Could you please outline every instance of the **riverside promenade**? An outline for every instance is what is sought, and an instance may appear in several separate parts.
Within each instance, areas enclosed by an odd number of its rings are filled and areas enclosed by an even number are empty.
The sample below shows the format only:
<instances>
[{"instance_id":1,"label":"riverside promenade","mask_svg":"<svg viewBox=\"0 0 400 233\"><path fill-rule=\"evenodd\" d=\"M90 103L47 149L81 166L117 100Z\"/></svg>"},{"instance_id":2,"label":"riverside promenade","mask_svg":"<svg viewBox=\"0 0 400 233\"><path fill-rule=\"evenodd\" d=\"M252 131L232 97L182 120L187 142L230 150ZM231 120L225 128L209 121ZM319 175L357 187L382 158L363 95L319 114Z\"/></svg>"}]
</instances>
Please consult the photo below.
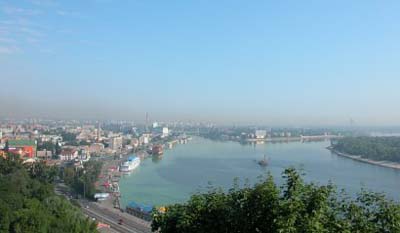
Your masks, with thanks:
<instances>
[{"instance_id":1,"label":"riverside promenade","mask_svg":"<svg viewBox=\"0 0 400 233\"><path fill-rule=\"evenodd\" d=\"M81 203L83 211L89 216L93 217L97 220L110 225L112 232L133 232L146 233L151 232L151 222L146 221L129 214L124 211L123 206L119 205L119 199L120 195L119 190L116 192L110 192L110 186L104 184L114 185L118 185L119 180L122 175L118 168L122 161L127 158L127 155L120 157L109 156L102 159L103 165L99 180L96 185L96 188L106 193L110 193L110 197L106 200L97 202L91 202L87 201ZM123 223L119 225L121 218ZM107 232L106 228L104 231Z\"/></svg>"}]
</instances>

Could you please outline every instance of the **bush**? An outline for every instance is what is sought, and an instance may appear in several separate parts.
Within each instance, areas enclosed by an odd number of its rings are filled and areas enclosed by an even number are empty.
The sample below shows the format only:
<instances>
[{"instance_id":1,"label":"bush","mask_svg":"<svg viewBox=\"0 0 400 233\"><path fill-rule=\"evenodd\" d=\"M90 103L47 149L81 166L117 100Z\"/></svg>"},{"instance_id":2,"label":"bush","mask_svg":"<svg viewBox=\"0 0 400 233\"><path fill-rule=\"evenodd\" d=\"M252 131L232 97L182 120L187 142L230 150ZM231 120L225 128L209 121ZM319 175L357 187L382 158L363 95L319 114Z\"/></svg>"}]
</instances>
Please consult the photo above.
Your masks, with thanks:
<instances>
[{"instance_id":1,"label":"bush","mask_svg":"<svg viewBox=\"0 0 400 233\"><path fill-rule=\"evenodd\" d=\"M400 206L392 201L385 199L384 194L372 193L362 190L355 199L350 198L342 192L338 193L334 185L330 184L322 186L311 183L305 184L299 172L292 168L288 168L283 173L285 184L279 187L275 184L271 175L269 175L258 183L251 187L240 188L236 185L226 193L219 189L214 188L205 193L194 194L187 203L167 206L165 213L153 212L152 230L162 233L178 233L183 232L201 233L205 232L226 233L265 232L273 233L310 232L322 233L327 232L356 232L365 233L400 232Z\"/></svg>"}]
</instances>

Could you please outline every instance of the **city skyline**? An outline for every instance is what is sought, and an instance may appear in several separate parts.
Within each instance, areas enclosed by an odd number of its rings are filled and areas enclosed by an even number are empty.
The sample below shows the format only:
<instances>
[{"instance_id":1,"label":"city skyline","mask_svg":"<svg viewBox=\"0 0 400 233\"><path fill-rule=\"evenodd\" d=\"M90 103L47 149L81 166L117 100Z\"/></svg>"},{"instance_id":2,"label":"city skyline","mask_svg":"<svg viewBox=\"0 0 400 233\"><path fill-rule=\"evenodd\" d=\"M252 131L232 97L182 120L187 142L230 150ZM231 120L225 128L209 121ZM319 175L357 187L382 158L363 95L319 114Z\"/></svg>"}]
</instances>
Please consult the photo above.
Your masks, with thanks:
<instances>
[{"instance_id":1,"label":"city skyline","mask_svg":"<svg viewBox=\"0 0 400 233\"><path fill-rule=\"evenodd\" d=\"M198 121L234 124L307 125L349 125L352 118L358 125L400 125L400 111L396 108L400 95L398 88L400 84L398 62L400 55L399 3L395 1L336 1L328 4L310 1L304 2L289 1L285 3L258 1L247 3L237 1L167 2L92 0L82 1L21 0L17 1L0 1L0 81L2 88L0 92L0 117L37 117L69 119L107 119L144 121L146 111L157 121Z\"/></svg>"}]
</instances>

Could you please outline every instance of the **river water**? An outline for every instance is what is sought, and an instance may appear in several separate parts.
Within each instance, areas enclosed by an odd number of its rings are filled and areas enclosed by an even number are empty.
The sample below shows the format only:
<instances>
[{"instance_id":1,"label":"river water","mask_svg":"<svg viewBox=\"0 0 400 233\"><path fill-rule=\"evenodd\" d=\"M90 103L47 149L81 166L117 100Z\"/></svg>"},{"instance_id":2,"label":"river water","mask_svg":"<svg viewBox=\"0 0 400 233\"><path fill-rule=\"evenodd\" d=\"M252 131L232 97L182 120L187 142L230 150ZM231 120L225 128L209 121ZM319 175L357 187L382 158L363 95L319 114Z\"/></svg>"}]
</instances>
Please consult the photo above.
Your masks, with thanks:
<instances>
[{"instance_id":1,"label":"river water","mask_svg":"<svg viewBox=\"0 0 400 233\"><path fill-rule=\"evenodd\" d=\"M132 201L152 205L163 205L186 201L193 192L204 190L210 183L214 186L221 187L226 189L231 187L236 176L243 184L247 178L250 183L256 182L259 176L270 172L278 184L282 183L281 174L284 169L291 166L303 169L306 181L311 181L321 184L327 184L330 180L340 189L344 188L349 194L356 194L362 187L377 192L385 192L389 198L400 200L400 171L359 162L332 154L326 147L330 145L330 141L314 142L306 142L272 143L253 145L244 145L234 142L218 142L196 137L191 141L177 146L170 150L165 150L161 160L155 160L150 157L141 162L140 166L129 175L124 175L120 181L120 188L123 206ZM262 159L265 153L269 159L269 166L265 168L260 167L256 161Z\"/></svg>"}]
</instances>

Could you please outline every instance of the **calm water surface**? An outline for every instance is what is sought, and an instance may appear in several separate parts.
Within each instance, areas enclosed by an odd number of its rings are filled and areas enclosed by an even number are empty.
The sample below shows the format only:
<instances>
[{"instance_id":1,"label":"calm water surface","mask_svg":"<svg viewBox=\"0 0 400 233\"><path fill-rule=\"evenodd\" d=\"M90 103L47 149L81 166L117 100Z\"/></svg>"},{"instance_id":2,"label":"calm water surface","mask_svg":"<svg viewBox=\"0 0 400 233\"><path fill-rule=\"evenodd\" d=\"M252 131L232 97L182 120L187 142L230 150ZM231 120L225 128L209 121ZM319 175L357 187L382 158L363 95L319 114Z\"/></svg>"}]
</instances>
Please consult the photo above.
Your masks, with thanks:
<instances>
[{"instance_id":1,"label":"calm water surface","mask_svg":"<svg viewBox=\"0 0 400 233\"><path fill-rule=\"evenodd\" d=\"M227 188L231 187L235 176L244 182L247 178L251 184L256 181L258 176L271 172L277 182L281 183L281 174L284 169L291 166L303 169L306 174L305 180L325 184L331 180L340 188L344 188L349 194L354 194L363 187L374 191L385 192L389 197L400 200L400 171L367 164L339 157L325 148L330 145L329 141L304 143L298 142L252 145L243 145L233 142L217 142L201 138L195 138L187 144L178 145L171 150L166 150L161 160L155 161L151 157L144 160L138 168L130 174L122 177L120 181L120 188L122 196L122 204L126 205L130 200L146 204L162 205L185 201L194 192L198 190L204 190L210 182L215 186ZM260 167L255 161L263 158L265 152L271 161L267 168Z\"/></svg>"}]
</instances>

